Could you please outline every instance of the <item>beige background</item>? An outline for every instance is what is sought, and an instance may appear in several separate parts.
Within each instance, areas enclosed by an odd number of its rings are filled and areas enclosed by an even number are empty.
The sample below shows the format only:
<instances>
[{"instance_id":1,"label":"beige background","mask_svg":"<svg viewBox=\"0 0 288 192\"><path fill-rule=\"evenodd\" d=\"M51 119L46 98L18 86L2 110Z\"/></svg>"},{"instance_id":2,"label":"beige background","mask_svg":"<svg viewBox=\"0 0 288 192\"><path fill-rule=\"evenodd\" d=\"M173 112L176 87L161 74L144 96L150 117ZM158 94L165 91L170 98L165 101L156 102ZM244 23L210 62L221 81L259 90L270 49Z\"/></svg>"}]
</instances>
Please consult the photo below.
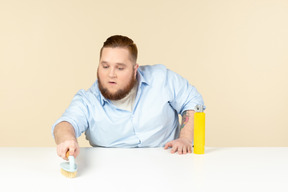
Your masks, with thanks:
<instances>
[{"instance_id":1,"label":"beige background","mask_svg":"<svg viewBox=\"0 0 288 192\"><path fill-rule=\"evenodd\" d=\"M287 119L288 91L288 0L281 0L176 0L149 1L109 0L98 1L46 0L41 1L33 0L0 0L0 146L55 146L51 133L51 126L64 111L77 91L82 88L88 89L95 80L100 48L107 37L116 34L128 35L137 43L139 50L139 64L144 65L161 63L188 79L202 94L207 105L206 116L206 146L288 146L288 123ZM81 146L89 146L83 135L79 140Z\"/></svg>"}]
</instances>

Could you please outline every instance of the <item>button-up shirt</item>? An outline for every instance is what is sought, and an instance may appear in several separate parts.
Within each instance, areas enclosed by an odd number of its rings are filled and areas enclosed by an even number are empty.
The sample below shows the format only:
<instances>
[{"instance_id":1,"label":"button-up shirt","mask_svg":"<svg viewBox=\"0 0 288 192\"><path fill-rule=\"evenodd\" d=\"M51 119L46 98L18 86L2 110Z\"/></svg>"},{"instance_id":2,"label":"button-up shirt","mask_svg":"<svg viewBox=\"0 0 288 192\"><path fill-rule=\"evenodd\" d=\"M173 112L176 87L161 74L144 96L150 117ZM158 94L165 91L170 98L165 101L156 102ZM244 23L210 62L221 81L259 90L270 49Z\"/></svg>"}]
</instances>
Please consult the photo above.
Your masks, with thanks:
<instances>
[{"instance_id":1,"label":"button-up shirt","mask_svg":"<svg viewBox=\"0 0 288 192\"><path fill-rule=\"evenodd\" d=\"M204 105L202 97L195 87L189 84L189 82L178 74L168 69L163 65L155 65L151 66L139 66L137 73L137 79L139 83L134 105L132 111L129 111L117 108L111 101L103 97L98 87L98 80L93 84L90 89L78 91L71 103L64 113L55 123L52 127L52 134L56 125L63 121L69 122L75 130L76 137L79 137L84 131L87 138L92 146L113 147L162 147L168 142L173 140L179 137L180 129L178 115L187 110L193 110L197 104Z\"/></svg>"}]
</instances>

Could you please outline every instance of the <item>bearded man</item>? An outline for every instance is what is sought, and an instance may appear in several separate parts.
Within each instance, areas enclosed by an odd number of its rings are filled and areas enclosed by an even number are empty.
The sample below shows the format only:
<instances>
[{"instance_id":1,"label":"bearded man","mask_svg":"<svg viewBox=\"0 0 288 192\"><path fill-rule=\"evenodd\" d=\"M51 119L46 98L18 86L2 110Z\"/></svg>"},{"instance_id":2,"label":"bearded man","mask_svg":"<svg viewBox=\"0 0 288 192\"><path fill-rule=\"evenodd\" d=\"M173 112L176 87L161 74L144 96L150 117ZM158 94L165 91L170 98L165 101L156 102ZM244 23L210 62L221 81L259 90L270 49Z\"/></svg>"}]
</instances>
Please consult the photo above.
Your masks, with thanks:
<instances>
[{"instance_id":1,"label":"bearded man","mask_svg":"<svg viewBox=\"0 0 288 192\"><path fill-rule=\"evenodd\" d=\"M52 133L55 139L57 146L57 154L62 158L67 160L66 153L69 150L70 155L77 156L80 149L76 139L84 132L92 147L121 147L125 148L140 147L164 147L164 149L172 148L171 153L187 154L192 152L194 124L194 109L196 105L204 105L202 97L195 87L189 84L186 79L168 69L163 65L153 65L139 66L137 63L137 46L131 39L125 36L117 35L108 38L101 49L99 65L97 71L97 79L89 90L80 90L74 97L71 103L64 113L55 123L52 127ZM182 125L179 124L178 114L182 115Z\"/></svg>"}]
</instances>

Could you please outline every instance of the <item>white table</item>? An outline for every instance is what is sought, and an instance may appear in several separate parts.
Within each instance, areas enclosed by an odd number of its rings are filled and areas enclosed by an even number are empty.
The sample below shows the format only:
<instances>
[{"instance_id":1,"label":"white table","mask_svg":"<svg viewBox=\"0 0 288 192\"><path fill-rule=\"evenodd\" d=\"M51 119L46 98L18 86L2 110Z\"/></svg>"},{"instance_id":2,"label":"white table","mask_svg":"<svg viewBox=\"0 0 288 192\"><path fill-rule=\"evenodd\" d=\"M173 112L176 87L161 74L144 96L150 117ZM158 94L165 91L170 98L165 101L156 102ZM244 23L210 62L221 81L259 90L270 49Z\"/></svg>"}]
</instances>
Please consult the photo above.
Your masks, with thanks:
<instances>
[{"instance_id":1,"label":"white table","mask_svg":"<svg viewBox=\"0 0 288 192\"><path fill-rule=\"evenodd\" d=\"M103 192L107 191L124 192L147 192L218 191L227 191L231 192L240 191L269 191L273 192L288 191L288 148L206 148L206 153L203 155L190 154L186 155L170 154L170 150L165 150L162 148L135 148L131 149L103 148L81 148L80 154L76 160L78 167L78 177L72 179L66 178L60 174L60 163L64 161L56 155L56 148L0 148L0 191L35 191L39 192L46 191L59 191L63 192L74 191L96 191Z\"/></svg>"}]
</instances>

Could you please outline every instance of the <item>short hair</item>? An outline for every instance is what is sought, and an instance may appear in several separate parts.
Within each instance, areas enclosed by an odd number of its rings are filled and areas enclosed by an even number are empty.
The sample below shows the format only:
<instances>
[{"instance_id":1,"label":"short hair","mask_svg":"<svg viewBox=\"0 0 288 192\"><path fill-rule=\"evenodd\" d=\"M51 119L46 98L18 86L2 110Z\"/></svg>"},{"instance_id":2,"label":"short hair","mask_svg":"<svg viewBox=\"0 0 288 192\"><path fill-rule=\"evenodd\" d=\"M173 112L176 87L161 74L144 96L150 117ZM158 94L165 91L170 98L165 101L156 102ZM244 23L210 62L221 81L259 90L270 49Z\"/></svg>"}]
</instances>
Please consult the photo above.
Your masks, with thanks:
<instances>
[{"instance_id":1,"label":"short hair","mask_svg":"<svg viewBox=\"0 0 288 192\"><path fill-rule=\"evenodd\" d=\"M136 64L138 53L137 47L136 45L133 41L133 40L125 36L119 35L115 35L110 37L104 42L103 46L100 51L100 59L102 55L102 52L103 48L108 48L106 47L115 48L117 47L122 48L127 48L130 53L132 60L134 60Z\"/></svg>"}]
</instances>

